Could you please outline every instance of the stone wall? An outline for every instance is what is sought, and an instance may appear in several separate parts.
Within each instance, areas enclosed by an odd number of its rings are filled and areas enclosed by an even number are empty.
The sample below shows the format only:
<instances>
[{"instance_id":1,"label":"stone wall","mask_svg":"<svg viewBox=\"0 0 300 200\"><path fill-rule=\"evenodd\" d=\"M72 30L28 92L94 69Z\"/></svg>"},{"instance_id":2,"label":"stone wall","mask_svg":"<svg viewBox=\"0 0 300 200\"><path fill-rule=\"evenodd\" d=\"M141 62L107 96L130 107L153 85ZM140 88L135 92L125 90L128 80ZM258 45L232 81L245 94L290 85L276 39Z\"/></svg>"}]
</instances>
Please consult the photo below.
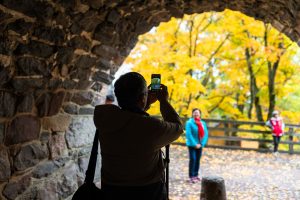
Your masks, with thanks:
<instances>
[{"instance_id":1,"label":"stone wall","mask_svg":"<svg viewBox=\"0 0 300 200\"><path fill-rule=\"evenodd\" d=\"M94 106L104 102L104 97L115 73L136 43L139 35L149 31L152 27L169 20L172 16L179 18L185 14L200 13L213 10L222 11L226 8L240 11L248 15L272 24L300 45L300 0L257 0L247 1L235 0L227 1L171 0L130 1L100 0L0 0L0 180L0 199L69 199L72 194L83 180L95 128L93 124L92 117ZM96 179L99 180L99 168Z\"/></svg>"}]
</instances>

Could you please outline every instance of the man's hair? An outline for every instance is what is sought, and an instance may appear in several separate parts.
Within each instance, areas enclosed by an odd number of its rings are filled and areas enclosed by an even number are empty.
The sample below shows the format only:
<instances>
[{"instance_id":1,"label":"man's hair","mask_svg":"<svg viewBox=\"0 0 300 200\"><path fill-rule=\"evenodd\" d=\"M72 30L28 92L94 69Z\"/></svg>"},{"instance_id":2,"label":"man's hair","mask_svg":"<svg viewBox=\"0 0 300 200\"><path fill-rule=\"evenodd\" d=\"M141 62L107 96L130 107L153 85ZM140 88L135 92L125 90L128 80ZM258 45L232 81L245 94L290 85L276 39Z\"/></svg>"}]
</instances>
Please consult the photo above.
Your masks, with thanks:
<instances>
[{"instance_id":1,"label":"man's hair","mask_svg":"<svg viewBox=\"0 0 300 200\"><path fill-rule=\"evenodd\" d=\"M106 100L114 102L113 101L115 100L113 95L110 94L106 96Z\"/></svg>"},{"instance_id":2,"label":"man's hair","mask_svg":"<svg viewBox=\"0 0 300 200\"><path fill-rule=\"evenodd\" d=\"M115 82L114 86L114 90L118 103L121 108L127 108L134 107L136 106L141 95L144 95L146 86L146 82L143 76L140 74L136 72L129 72L119 77L120 78Z\"/></svg>"}]
</instances>

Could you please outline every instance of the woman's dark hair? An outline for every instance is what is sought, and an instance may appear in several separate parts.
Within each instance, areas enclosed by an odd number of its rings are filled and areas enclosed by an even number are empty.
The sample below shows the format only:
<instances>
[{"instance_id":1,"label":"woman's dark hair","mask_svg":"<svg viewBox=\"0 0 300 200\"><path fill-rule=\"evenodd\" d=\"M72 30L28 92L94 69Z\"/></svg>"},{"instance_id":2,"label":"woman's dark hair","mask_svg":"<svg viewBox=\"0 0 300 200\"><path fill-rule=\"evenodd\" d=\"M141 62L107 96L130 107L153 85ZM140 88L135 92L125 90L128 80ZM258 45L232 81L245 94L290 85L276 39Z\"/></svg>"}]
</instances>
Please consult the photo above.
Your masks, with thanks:
<instances>
[{"instance_id":1,"label":"woman's dark hair","mask_svg":"<svg viewBox=\"0 0 300 200\"><path fill-rule=\"evenodd\" d=\"M121 108L129 108L134 107L138 104L137 103L141 96L145 94L146 82L143 76L140 74L136 72L130 72L123 75L115 82L114 87L114 92L117 99L118 103Z\"/></svg>"},{"instance_id":2,"label":"woman's dark hair","mask_svg":"<svg viewBox=\"0 0 300 200\"><path fill-rule=\"evenodd\" d=\"M201 116L201 110L198 108L193 108L192 111L192 116L194 112L194 111L198 110L200 113Z\"/></svg>"}]
</instances>

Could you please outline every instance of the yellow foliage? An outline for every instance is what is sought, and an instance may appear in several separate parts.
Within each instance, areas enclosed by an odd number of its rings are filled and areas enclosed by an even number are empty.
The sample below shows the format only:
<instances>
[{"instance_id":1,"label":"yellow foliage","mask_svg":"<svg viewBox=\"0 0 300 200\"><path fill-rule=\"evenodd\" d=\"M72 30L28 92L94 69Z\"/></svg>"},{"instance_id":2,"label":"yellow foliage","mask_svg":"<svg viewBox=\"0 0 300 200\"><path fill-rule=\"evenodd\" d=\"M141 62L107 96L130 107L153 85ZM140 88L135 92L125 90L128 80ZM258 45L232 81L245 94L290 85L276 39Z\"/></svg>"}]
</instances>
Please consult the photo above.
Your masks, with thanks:
<instances>
[{"instance_id":1,"label":"yellow foliage","mask_svg":"<svg viewBox=\"0 0 300 200\"><path fill-rule=\"evenodd\" d=\"M250 100L250 81L248 64L250 63L254 74L259 91L256 96L260 98L260 103L264 112L262 116L266 117L269 103L268 84L268 67L279 61L279 66L276 73L275 84L277 99L284 97L295 91L293 86L300 81L296 78L300 71L300 60L295 61L296 56L300 52L298 46L292 43L289 38L279 32L268 24L258 21L239 12L228 10L222 12L211 12L200 14L186 15L181 19L172 18L169 22L162 23L151 31L139 37L139 41L124 64L134 64L133 71L137 71L143 74L149 84L152 73L161 73L162 83L168 86L171 103L182 116L190 116L192 108L197 107L201 109L204 117L217 116L226 116L236 119L246 119ZM282 111L291 122L300 119L298 115L290 111ZM154 103L149 111L152 114L159 115L159 103ZM245 109L241 112L236 105L243 105ZM246 58L246 49L250 53L250 57ZM264 39L265 33L269 34L265 43ZM278 107L279 111L284 107Z\"/></svg>"}]
</instances>

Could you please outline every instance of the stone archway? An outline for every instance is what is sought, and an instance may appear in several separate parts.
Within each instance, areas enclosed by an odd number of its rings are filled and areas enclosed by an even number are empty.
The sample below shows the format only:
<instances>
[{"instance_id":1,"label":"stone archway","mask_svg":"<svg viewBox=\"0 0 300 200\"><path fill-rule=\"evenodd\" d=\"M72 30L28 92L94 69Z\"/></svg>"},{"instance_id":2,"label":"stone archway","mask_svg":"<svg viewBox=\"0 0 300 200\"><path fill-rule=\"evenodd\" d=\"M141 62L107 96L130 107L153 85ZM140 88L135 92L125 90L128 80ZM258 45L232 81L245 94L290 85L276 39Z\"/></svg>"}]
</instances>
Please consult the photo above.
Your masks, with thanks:
<instances>
[{"instance_id":1,"label":"stone archway","mask_svg":"<svg viewBox=\"0 0 300 200\"><path fill-rule=\"evenodd\" d=\"M167 21L172 17L180 18L185 14L200 13L210 11L222 11L226 8L240 11L247 15L270 23L300 45L300 0L285 1L281 0L226 1L166 0L132 1L80 0L65 1L61 0L2 0L0 6L0 159L0 199L14 199L18 197L22 199L64 199L71 195L83 180L94 129L92 118L93 106L104 102L104 97L115 73L136 43L139 35L145 33L161 22Z\"/></svg>"}]
</instances>

